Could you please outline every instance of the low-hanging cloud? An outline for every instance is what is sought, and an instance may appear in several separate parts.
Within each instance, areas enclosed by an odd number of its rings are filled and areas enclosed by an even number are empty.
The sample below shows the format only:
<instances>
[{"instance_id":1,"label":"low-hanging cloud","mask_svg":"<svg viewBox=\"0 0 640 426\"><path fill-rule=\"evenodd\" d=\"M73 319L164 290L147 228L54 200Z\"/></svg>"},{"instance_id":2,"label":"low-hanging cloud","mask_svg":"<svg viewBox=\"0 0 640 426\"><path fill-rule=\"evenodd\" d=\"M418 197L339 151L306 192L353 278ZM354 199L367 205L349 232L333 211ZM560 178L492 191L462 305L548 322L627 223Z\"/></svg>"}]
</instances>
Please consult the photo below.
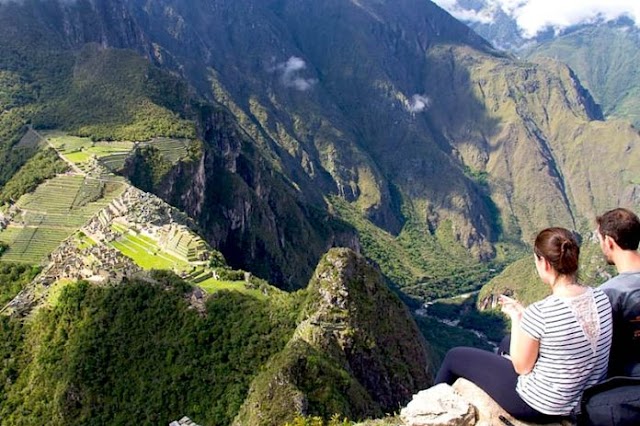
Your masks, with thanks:
<instances>
[{"instance_id":1,"label":"low-hanging cloud","mask_svg":"<svg viewBox=\"0 0 640 426\"><path fill-rule=\"evenodd\" d=\"M431 104L431 100L428 96L418 94L414 94L411 99L406 101L406 107L407 111L414 114L422 112L429 108Z\"/></svg>"},{"instance_id":2,"label":"low-hanging cloud","mask_svg":"<svg viewBox=\"0 0 640 426\"><path fill-rule=\"evenodd\" d=\"M433 0L460 20L487 23L492 22L497 11L501 10L515 20L525 38L531 38L548 27L558 31L577 24L601 21L610 21L625 16L630 18L640 27L640 1L636 0L485 0L485 6L479 10L469 10L459 5L457 0Z\"/></svg>"},{"instance_id":3,"label":"low-hanging cloud","mask_svg":"<svg viewBox=\"0 0 640 426\"><path fill-rule=\"evenodd\" d=\"M269 70L275 72L279 72L282 83L287 87L293 88L300 91L306 91L310 89L317 83L316 79L300 77L300 72L307 68L304 60L295 56L291 56L287 61L277 64Z\"/></svg>"}]
</instances>

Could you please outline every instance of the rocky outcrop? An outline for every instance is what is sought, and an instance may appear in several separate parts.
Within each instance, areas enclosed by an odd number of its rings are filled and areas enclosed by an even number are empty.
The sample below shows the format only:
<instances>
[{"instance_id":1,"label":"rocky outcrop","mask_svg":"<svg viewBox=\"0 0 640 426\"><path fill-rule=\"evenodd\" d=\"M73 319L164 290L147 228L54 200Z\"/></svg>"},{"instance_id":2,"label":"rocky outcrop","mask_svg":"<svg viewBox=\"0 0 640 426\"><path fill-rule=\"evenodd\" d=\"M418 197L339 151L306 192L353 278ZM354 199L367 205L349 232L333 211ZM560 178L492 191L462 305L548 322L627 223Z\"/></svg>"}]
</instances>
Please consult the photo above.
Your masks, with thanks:
<instances>
[{"instance_id":1,"label":"rocky outcrop","mask_svg":"<svg viewBox=\"0 0 640 426\"><path fill-rule=\"evenodd\" d=\"M412 400L401 412L401 416L406 426L471 426L476 424L476 408L467 400L463 398L458 394L449 386L445 384L439 384L429 389L422 391L415 395Z\"/></svg>"},{"instance_id":2,"label":"rocky outcrop","mask_svg":"<svg viewBox=\"0 0 640 426\"><path fill-rule=\"evenodd\" d=\"M172 170L154 190L161 198L184 211L196 220L208 242L223 252L230 266L249 271L284 289L297 289L307 284L319 259L333 246L347 247L360 252L360 242L353 228L330 213L321 191L323 185L303 179L298 183L306 189L300 192L282 175L274 172L268 159L253 147L251 142L228 113L221 109L204 109L202 120L204 143L202 156L197 162L181 163Z\"/></svg>"},{"instance_id":3,"label":"rocky outcrop","mask_svg":"<svg viewBox=\"0 0 640 426\"><path fill-rule=\"evenodd\" d=\"M413 399L401 412L402 426L492 426L504 424L515 426L536 426L536 424L517 420L506 412L481 389L470 381L460 378L452 386L440 384L414 395ZM567 419L560 422L547 424L551 426L572 426L572 422ZM387 424L396 426L398 422L392 421Z\"/></svg>"}]
</instances>

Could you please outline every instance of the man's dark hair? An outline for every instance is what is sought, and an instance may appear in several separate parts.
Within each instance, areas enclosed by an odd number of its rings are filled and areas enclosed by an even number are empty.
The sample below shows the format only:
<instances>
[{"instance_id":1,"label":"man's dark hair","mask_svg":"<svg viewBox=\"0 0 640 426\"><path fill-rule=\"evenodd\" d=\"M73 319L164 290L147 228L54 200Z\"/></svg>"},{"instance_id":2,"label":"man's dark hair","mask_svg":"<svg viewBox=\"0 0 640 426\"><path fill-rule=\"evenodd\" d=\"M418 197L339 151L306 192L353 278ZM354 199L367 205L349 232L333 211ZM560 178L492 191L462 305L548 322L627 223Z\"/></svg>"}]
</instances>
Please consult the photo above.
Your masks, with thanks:
<instances>
[{"instance_id":1,"label":"man's dark hair","mask_svg":"<svg viewBox=\"0 0 640 426\"><path fill-rule=\"evenodd\" d=\"M624 208L617 208L606 212L596 218L600 234L603 236L610 236L622 250L637 250L640 242L640 220L636 214L629 210Z\"/></svg>"}]
</instances>

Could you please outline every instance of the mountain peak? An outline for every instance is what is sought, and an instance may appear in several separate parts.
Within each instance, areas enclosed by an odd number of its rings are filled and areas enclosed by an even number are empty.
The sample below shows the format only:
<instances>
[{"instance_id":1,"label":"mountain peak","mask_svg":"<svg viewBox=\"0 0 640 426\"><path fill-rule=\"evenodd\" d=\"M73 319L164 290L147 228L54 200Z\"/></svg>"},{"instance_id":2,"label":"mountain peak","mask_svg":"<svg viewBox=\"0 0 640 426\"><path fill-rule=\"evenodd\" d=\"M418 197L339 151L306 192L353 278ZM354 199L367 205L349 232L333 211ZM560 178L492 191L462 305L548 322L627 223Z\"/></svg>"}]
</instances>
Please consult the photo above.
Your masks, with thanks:
<instances>
[{"instance_id":1,"label":"mountain peak","mask_svg":"<svg viewBox=\"0 0 640 426\"><path fill-rule=\"evenodd\" d=\"M348 249L331 249L321 260L307 289L308 297L303 319L285 348L253 382L249 395L234 424L239 425L281 425L295 414L329 416L339 413L354 419L381 415L392 411L409 400L412 394L430 384L430 360L424 340L406 307L385 285L380 274L360 255Z\"/></svg>"}]
</instances>

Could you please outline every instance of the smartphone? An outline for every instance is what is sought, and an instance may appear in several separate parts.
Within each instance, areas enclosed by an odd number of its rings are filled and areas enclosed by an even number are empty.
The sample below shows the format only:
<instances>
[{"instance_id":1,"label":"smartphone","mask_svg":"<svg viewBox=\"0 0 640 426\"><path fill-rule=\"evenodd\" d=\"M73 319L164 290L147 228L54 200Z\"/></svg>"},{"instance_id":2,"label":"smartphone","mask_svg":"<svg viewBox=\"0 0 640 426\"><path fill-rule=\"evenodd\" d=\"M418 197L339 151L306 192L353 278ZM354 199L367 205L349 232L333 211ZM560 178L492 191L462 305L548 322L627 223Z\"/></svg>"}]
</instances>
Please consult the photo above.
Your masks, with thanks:
<instances>
[{"instance_id":1,"label":"smartphone","mask_svg":"<svg viewBox=\"0 0 640 426\"><path fill-rule=\"evenodd\" d=\"M499 415L499 419L504 425L511 426L515 426L514 424L505 417L503 415Z\"/></svg>"}]
</instances>

